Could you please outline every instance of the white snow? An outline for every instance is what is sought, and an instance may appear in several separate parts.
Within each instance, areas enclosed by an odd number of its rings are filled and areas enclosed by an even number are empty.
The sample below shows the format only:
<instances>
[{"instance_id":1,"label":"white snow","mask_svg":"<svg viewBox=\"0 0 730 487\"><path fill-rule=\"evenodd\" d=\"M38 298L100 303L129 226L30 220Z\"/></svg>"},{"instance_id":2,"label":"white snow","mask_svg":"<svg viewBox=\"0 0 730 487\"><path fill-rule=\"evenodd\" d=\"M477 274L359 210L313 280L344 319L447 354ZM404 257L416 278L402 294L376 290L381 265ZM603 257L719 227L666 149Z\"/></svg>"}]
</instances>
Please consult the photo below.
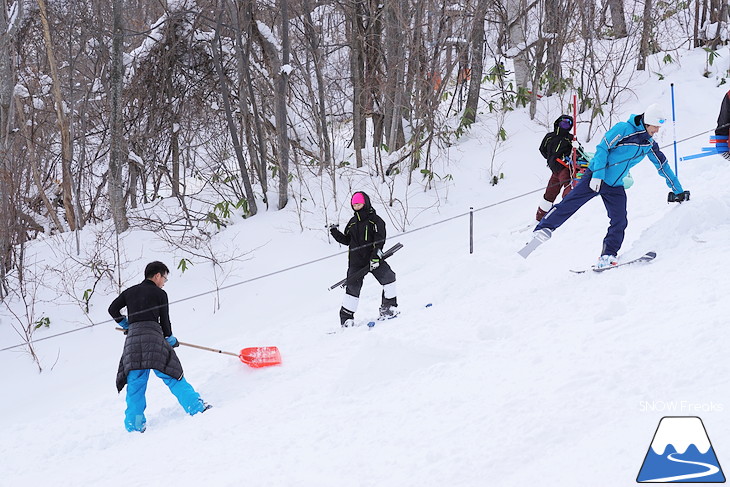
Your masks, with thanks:
<instances>
[{"instance_id":1,"label":"white snow","mask_svg":"<svg viewBox=\"0 0 730 487\"><path fill-rule=\"evenodd\" d=\"M300 216L293 205L237 221L213 237L211 249L218 256L247 252L243 258L215 267L161 241L155 234L133 231L120 236L122 266L112 267L125 286L138 283L145 263L161 258L172 270L167 286L175 335L183 341L235 352L244 347L275 345L282 351L283 365L255 370L228 356L182 347L177 349L189 381L214 408L202 415L187 417L156 376L149 378L146 434L129 434L123 429L124 393L117 395L114 380L123 341L105 310L118 291L106 279L93 291L88 318L63 289L70 288L77 301L94 280L92 270L71 266L76 242L73 234L42 238L27 247L34 270L57 295L41 292L33 313L51 318L50 327L37 330L36 339L72 331L35 344L44 371L40 374L22 347L0 352L0 484L12 486L128 486L132 485L221 486L538 486L633 485L661 416L701 415L721 464L730 464L728 327L730 282L724 265L730 260L730 164L718 155L679 163L679 178L693 198L683 205L666 203L668 189L648 159L631 171L636 183L629 191L629 225L622 251L627 258L656 250L656 261L599 274L571 274L567 269L589 267L598 256L608 221L599 199L592 200L525 261L515 253L526 241L549 173L537 149L546 129L520 109L505 117L507 138L496 157L506 177L493 187L488 182L493 127L487 116L453 146L444 172L454 176L430 193L412 186L405 235L396 228L406 220L399 207L386 207L388 189L354 169L346 183L369 192L389 231L388 246L400 241L405 247L389 260L398 277L400 318L335 334L342 292L325 290L345 274L346 255L324 230L324 221L346 222L350 215L346 185L341 183L338 208L310 207ZM706 54L700 49L676 64L663 67L663 81L650 72L638 75L633 98L614 108L623 119L658 101L668 107L670 83L676 84L678 155L698 154L715 126L719 104L728 86L700 76ZM88 226L80 237L85 258L98 242L108 251L116 240L110 223ZM381 288L368 276L356 318L376 317ZM0 307L0 349L20 343L15 318ZM465 213L474 206L475 252L469 255L468 216L446 220ZM549 124L560 114L543 98L538 112ZM659 139L672 161L671 132L665 128ZM176 267L183 257L195 262L184 274ZM683 404L715 405L711 408L684 410ZM61 274L41 271L47 267L65 269ZM727 69L727 55L714 68Z\"/></svg>"},{"instance_id":2,"label":"white snow","mask_svg":"<svg viewBox=\"0 0 730 487\"><path fill-rule=\"evenodd\" d=\"M282 49L281 45L279 41L274 34L269 26L263 22L258 20L256 22L258 29L260 33L267 41L269 43L274 46L277 51L281 51Z\"/></svg>"}]
</instances>

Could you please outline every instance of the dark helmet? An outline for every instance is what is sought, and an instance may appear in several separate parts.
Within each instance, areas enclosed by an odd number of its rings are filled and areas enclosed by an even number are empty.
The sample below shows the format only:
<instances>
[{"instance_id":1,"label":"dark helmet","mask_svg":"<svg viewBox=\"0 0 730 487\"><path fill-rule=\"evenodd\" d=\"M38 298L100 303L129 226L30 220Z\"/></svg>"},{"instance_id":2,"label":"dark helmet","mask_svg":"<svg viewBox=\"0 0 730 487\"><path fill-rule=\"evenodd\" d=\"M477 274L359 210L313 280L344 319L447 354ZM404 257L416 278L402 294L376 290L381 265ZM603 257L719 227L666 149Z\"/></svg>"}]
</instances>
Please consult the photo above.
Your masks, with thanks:
<instances>
[{"instance_id":1,"label":"dark helmet","mask_svg":"<svg viewBox=\"0 0 730 487\"><path fill-rule=\"evenodd\" d=\"M568 115L562 115L554 121L554 128L557 132L559 128L564 130L569 131L573 128L574 120L572 116Z\"/></svg>"}]
</instances>

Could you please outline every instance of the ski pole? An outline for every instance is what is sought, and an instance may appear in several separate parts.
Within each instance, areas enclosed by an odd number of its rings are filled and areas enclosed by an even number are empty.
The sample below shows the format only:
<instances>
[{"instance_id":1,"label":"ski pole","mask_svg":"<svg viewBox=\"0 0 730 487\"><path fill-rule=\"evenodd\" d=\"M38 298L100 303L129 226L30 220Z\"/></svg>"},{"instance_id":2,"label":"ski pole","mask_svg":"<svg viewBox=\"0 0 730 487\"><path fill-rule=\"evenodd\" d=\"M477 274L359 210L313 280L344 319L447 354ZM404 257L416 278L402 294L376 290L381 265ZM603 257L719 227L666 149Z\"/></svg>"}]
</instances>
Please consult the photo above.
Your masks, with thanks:
<instances>
[{"instance_id":1,"label":"ski pole","mask_svg":"<svg viewBox=\"0 0 730 487\"><path fill-rule=\"evenodd\" d=\"M338 287L342 287L346 286L347 282L351 280L359 278L365 276L370 270L369 265L354 273L329 287L329 290L332 290ZM384 260L388 258L403 247L402 243L397 243L391 248L382 254L381 260Z\"/></svg>"}]
</instances>

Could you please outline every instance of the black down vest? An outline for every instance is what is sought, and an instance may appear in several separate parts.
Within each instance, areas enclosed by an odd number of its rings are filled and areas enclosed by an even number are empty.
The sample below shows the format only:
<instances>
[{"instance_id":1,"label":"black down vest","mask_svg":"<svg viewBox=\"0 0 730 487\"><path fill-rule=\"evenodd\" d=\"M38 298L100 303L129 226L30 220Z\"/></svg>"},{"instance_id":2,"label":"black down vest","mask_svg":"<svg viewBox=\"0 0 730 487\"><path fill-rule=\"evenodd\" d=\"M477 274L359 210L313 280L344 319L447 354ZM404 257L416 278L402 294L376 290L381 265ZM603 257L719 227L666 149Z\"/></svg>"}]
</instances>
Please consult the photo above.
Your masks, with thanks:
<instances>
[{"instance_id":1,"label":"black down vest","mask_svg":"<svg viewBox=\"0 0 730 487\"><path fill-rule=\"evenodd\" d=\"M159 323L151 321L143 321L130 324L119 365L116 380L117 390L121 391L127 383L127 376L130 371L134 370L155 369L179 380L183 377L183 368L174 350L165 339Z\"/></svg>"}]
</instances>

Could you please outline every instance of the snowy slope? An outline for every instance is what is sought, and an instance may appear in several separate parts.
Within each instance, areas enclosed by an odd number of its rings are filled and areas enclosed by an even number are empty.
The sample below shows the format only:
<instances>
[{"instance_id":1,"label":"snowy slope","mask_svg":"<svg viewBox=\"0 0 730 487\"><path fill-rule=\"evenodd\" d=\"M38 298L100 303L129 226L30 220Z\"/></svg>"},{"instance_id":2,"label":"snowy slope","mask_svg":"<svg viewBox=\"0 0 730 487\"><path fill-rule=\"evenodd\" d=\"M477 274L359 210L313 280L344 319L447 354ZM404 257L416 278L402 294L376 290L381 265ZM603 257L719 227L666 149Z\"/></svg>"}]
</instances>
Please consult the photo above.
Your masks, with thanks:
<instances>
[{"instance_id":1,"label":"snowy slope","mask_svg":"<svg viewBox=\"0 0 730 487\"><path fill-rule=\"evenodd\" d=\"M679 177L693 197L687 205L666 204L667 188L648 160L631 171L636 182L629 192L629 225L622 251L628 258L654 249L659 255L653 263L600 274L571 274L567 269L590 266L597 258L608 221L600 201L591 201L526 261L515 253L529 237L529 227L549 173L536 150L544 129L520 111L508 117L503 181L493 187L487 183L484 156L490 126L480 124L452 150L448 196L415 195L412 205L425 208L401 235L391 226L389 244L399 241L405 246L391 261L398 278L401 318L330 335L337 323L341 292L325 290L345 273L346 257L323 229L324 214L313 209L300 233L296 211L262 213L215 236L216 249L251 251L244 262L230 264L217 280L227 286L328 255L333 258L172 305L174 333L180 340L235 351L246 346L277 345L283 354L283 366L251 370L234 358L182 347L178 349L188 379L215 408L201 416L187 417L158 379L150 378L146 434L128 434L123 427L124 394L117 396L113 382L124 338L107 323L36 344L45 370L41 375L20 349L0 353L0 485L109 486L147 485L286 486L530 486L633 485L659 419L666 415L701 415L721 464L730 465L730 393L727 355L730 279L722 268L730 259L730 163L718 156L680 163ZM669 82L677 88L678 140L711 130L726 87L699 76L704 54L697 52L666 72L663 82L647 74L621 110L625 117L656 101L669 107ZM138 282L144 263L159 258L173 265L183 256L139 231L125 238L125 254L136 262L122 269L125 286ZM184 273L173 271L166 289L174 302L215 288L213 269L199 264ZM55 320L39 337L88 325L75 306L59 306L38 302ZM368 276L357 317L375 317L381 290ZM90 320L101 323L115 291L107 290L93 296ZM475 254L469 254L467 217L436 224L471 207L482 210L475 212ZM39 262L52 261L61 236L34 246ZM8 325L12 317L1 315L0 338L3 347L19 342ZM680 155L694 153L707 143L707 134L680 143ZM342 223L350 213L346 207L327 210ZM661 145L671 145L670 126L661 133ZM672 401L675 411L657 410Z\"/></svg>"}]
</instances>

